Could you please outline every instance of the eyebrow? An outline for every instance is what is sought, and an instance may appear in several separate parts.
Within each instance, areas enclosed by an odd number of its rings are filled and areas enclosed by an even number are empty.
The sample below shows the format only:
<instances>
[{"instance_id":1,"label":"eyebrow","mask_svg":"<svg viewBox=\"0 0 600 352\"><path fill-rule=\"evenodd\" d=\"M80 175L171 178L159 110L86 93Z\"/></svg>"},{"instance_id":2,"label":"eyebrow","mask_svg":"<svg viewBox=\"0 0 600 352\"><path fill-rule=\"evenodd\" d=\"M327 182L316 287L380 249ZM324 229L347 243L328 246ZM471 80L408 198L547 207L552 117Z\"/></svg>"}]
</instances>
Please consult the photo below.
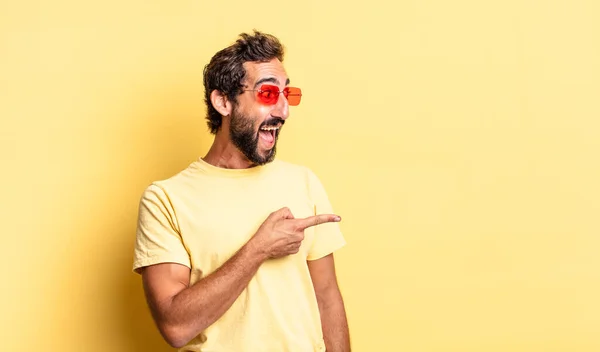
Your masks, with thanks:
<instances>
[{"instance_id":1,"label":"eyebrow","mask_svg":"<svg viewBox=\"0 0 600 352\"><path fill-rule=\"evenodd\" d=\"M278 85L279 84L279 80L277 78L271 77L267 77L259 80L255 83L254 88L258 87L261 84L266 82L270 82ZM290 78L286 79L286 83L285 84L286 86L290 84Z\"/></svg>"}]
</instances>

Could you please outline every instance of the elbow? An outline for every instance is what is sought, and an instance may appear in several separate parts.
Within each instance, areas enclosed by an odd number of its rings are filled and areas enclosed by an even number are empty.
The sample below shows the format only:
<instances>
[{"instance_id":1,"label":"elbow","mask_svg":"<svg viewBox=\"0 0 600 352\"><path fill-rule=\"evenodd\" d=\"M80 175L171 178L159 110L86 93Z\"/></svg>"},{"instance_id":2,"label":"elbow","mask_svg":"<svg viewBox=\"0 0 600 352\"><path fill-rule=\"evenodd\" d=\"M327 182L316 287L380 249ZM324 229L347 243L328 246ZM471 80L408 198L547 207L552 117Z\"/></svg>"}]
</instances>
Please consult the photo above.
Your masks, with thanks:
<instances>
[{"instance_id":1,"label":"elbow","mask_svg":"<svg viewBox=\"0 0 600 352\"><path fill-rule=\"evenodd\" d=\"M179 349L185 346L189 341L187 341L184 339L171 338L167 338L166 341L170 347L177 349Z\"/></svg>"},{"instance_id":2,"label":"elbow","mask_svg":"<svg viewBox=\"0 0 600 352\"><path fill-rule=\"evenodd\" d=\"M185 327L179 326L165 325L161 325L159 329L164 339L171 347L179 349L183 347L191 341L194 337L187 331L186 331Z\"/></svg>"}]
</instances>

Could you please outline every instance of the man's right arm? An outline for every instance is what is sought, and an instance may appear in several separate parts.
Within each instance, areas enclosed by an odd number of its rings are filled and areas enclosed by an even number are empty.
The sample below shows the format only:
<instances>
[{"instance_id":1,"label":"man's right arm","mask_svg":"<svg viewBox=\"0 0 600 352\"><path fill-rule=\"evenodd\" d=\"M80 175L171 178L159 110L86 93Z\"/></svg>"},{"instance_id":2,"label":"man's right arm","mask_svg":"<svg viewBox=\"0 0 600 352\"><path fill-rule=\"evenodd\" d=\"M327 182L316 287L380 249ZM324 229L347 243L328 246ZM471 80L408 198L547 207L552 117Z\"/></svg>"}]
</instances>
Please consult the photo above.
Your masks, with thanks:
<instances>
[{"instance_id":1,"label":"man's right arm","mask_svg":"<svg viewBox=\"0 0 600 352\"><path fill-rule=\"evenodd\" d=\"M252 238L233 256L214 272L190 286L190 269L180 264L164 263L147 266L142 271L145 294L153 317L162 335L169 344L176 348L182 347L222 316L231 306L242 292L263 262L271 258L277 258L297 253L304 238L304 229L327 222L340 221L337 215L318 215L303 219L295 219L288 208L283 208L269 215Z\"/></svg>"},{"instance_id":2,"label":"man's right arm","mask_svg":"<svg viewBox=\"0 0 600 352\"><path fill-rule=\"evenodd\" d=\"M225 313L245 288L266 257L249 242L224 264L219 269L190 286L190 268L179 264L165 263L150 266L143 269L142 273L144 288L151 312L164 339L172 346L176 348L182 347Z\"/></svg>"}]
</instances>

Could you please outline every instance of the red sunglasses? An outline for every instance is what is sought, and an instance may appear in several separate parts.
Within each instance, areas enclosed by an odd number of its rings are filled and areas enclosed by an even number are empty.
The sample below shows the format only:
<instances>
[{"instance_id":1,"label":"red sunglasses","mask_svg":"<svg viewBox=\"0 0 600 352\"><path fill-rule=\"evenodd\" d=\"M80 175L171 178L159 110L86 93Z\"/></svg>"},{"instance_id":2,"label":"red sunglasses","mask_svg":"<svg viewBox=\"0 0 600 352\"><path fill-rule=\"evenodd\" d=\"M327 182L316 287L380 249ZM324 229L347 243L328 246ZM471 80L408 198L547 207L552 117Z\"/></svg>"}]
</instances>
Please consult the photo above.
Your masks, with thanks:
<instances>
[{"instance_id":1,"label":"red sunglasses","mask_svg":"<svg viewBox=\"0 0 600 352\"><path fill-rule=\"evenodd\" d=\"M296 106L300 103L302 94L300 88L290 87L286 87L280 92L278 86L265 84L260 87L260 89L247 91L257 91L257 99L262 103L266 105L275 105L279 98L279 94L283 93L284 97L288 100L288 104L291 106Z\"/></svg>"}]
</instances>

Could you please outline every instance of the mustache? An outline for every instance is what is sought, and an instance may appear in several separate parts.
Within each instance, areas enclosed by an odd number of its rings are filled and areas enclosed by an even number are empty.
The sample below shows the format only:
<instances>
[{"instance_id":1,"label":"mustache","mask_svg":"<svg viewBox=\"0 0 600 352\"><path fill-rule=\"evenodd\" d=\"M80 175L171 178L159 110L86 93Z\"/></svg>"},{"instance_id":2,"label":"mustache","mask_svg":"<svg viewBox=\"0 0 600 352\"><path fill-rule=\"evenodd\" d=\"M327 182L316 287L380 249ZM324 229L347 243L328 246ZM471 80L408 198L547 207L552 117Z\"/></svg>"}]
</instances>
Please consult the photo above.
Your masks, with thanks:
<instances>
[{"instance_id":1,"label":"mustache","mask_svg":"<svg viewBox=\"0 0 600 352\"><path fill-rule=\"evenodd\" d=\"M283 126L285 122L286 121L280 118L273 118L263 122L259 127L260 128L267 126L275 126L279 125Z\"/></svg>"}]
</instances>

